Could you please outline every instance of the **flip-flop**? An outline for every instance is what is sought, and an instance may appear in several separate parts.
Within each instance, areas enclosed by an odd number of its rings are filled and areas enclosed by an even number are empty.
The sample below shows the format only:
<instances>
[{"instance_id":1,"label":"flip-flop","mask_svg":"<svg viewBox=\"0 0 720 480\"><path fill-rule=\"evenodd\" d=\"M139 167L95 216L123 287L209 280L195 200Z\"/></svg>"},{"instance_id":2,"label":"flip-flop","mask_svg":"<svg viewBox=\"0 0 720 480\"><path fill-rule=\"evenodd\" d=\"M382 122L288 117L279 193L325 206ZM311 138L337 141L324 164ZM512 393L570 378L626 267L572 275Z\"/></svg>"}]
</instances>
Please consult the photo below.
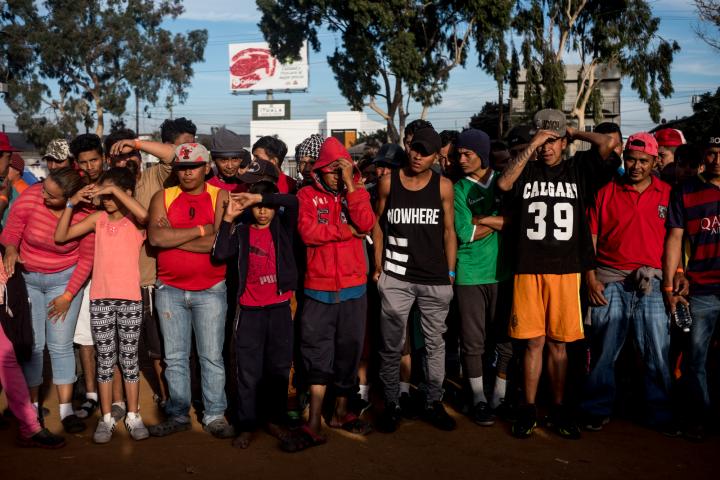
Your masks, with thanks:
<instances>
[{"instance_id":1,"label":"flip-flop","mask_svg":"<svg viewBox=\"0 0 720 480\"><path fill-rule=\"evenodd\" d=\"M334 425L330 422L325 422L332 428L341 428L350 433L361 435L366 435L372 432L372 428L369 423L362 420L356 415L354 413L348 412L340 421L340 425Z\"/></svg>"},{"instance_id":2,"label":"flip-flop","mask_svg":"<svg viewBox=\"0 0 720 480\"><path fill-rule=\"evenodd\" d=\"M306 424L297 430L287 439L281 443L280 448L284 451L290 453L294 453L316 446L322 445L326 443L327 439L322 436L317 434L311 430L307 424Z\"/></svg>"}]
</instances>

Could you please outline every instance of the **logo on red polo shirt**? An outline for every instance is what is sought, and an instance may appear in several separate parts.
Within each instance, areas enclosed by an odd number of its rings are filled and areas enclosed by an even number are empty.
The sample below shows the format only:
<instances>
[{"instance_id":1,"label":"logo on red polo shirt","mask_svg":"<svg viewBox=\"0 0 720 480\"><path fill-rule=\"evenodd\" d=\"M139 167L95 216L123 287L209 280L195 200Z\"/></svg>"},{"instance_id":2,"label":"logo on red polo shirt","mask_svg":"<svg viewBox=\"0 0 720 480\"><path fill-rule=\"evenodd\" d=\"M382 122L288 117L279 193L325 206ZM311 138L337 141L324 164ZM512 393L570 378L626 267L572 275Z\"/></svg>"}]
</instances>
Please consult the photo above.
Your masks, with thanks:
<instances>
[{"instance_id":1,"label":"logo on red polo shirt","mask_svg":"<svg viewBox=\"0 0 720 480\"><path fill-rule=\"evenodd\" d=\"M702 230L708 231L714 234L720 234L720 216L716 215L712 217L706 217L701 220L701 226Z\"/></svg>"},{"instance_id":2,"label":"logo on red polo shirt","mask_svg":"<svg viewBox=\"0 0 720 480\"><path fill-rule=\"evenodd\" d=\"M664 219L666 218L667 214L667 206L661 205L659 205L658 208L658 214L659 218Z\"/></svg>"}]
</instances>

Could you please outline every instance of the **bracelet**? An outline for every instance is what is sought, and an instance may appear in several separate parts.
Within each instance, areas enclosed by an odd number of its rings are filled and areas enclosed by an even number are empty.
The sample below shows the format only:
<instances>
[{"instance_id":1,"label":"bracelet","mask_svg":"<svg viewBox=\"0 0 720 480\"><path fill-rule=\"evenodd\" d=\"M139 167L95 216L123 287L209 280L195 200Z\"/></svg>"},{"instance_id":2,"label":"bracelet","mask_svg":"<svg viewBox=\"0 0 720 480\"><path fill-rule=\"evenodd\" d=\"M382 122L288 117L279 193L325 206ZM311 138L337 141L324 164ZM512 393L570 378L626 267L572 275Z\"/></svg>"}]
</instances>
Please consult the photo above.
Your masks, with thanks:
<instances>
[{"instance_id":1,"label":"bracelet","mask_svg":"<svg viewBox=\"0 0 720 480\"><path fill-rule=\"evenodd\" d=\"M139 144L140 140L136 138L135 140L134 138L134 149L136 150L140 150Z\"/></svg>"},{"instance_id":2,"label":"bracelet","mask_svg":"<svg viewBox=\"0 0 720 480\"><path fill-rule=\"evenodd\" d=\"M456 276L456 272L454 271L449 271L449 275L451 278L455 278Z\"/></svg>"},{"instance_id":3,"label":"bracelet","mask_svg":"<svg viewBox=\"0 0 720 480\"><path fill-rule=\"evenodd\" d=\"M673 287L662 287L662 289L664 292L671 293L673 292Z\"/></svg>"},{"instance_id":4,"label":"bracelet","mask_svg":"<svg viewBox=\"0 0 720 480\"><path fill-rule=\"evenodd\" d=\"M66 203L65 207L68 208L73 209L74 207L74 206L71 201L68 200Z\"/></svg>"},{"instance_id":5,"label":"bracelet","mask_svg":"<svg viewBox=\"0 0 720 480\"><path fill-rule=\"evenodd\" d=\"M66 291L60 296L70 302L73 300L73 296L70 292Z\"/></svg>"},{"instance_id":6,"label":"bracelet","mask_svg":"<svg viewBox=\"0 0 720 480\"><path fill-rule=\"evenodd\" d=\"M679 267L676 269L676 273L684 273L684 269L681 267Z\"/></svg>"},{"instance_id":7,"label":"bracelet","mask_svg":"<svg viewBox=\"0 0 720 480\"><path fill-rule=\"evenodd\" d=\"M206 233L203 225L198 225L198 227L200 231L200 237L204 237Z\"/></svg>"},{"instance_id":8,"label":"bracelet","mask_svg":"<svg viewBox=\"0 0 720 480\"><path fill-rule=\"evenodd\" d=\"M0 195L0 200L2 200L6 202L7 203L9 203L9 200L7 196L5 195Z\"/></svg>"}]
</instances>

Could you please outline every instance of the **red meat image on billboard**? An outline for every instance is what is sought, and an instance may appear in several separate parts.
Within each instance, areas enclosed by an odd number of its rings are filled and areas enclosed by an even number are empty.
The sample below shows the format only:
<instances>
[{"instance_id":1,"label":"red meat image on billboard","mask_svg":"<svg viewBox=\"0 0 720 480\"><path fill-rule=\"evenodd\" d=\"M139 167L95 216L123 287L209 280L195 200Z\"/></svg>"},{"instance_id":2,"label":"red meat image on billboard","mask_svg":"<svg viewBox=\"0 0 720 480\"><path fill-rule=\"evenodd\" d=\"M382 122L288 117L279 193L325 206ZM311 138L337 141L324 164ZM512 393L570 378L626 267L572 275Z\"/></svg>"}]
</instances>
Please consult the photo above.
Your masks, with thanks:
<instances>
[{"instance_id":1,"label":"red meat image on billboard","mask_svg":"<svg viewBox=\"0 0 720 480\"><path fill-rule=\"evenodd\" d=\"M233 56L231 60L230 72L233 77L238 77L232 79L232 89L248 89L263 79L274 76L278 61L271 54L269 49L257 48L247 48L240 51Z\"/></svg>"}]
</instances>

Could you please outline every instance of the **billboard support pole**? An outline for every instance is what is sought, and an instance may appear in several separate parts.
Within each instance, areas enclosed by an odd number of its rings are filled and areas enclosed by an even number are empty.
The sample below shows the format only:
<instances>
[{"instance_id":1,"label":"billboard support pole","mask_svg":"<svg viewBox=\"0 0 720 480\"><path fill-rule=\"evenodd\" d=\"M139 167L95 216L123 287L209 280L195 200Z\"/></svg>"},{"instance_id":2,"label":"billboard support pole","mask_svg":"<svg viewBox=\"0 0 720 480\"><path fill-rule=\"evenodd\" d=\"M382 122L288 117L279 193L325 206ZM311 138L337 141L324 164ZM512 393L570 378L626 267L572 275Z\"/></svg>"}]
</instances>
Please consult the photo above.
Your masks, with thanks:
<instances>
[{"instance_id":1,"label":"billboard support pole","mask_svg":"<svg viewBox=\"0 0 720 480\"><path fill-rule=\"evenodd\" d=\"M266 91L266 100L273 100L273 90L271 89L267 90Z\"/></svg>"}]
</instances>

